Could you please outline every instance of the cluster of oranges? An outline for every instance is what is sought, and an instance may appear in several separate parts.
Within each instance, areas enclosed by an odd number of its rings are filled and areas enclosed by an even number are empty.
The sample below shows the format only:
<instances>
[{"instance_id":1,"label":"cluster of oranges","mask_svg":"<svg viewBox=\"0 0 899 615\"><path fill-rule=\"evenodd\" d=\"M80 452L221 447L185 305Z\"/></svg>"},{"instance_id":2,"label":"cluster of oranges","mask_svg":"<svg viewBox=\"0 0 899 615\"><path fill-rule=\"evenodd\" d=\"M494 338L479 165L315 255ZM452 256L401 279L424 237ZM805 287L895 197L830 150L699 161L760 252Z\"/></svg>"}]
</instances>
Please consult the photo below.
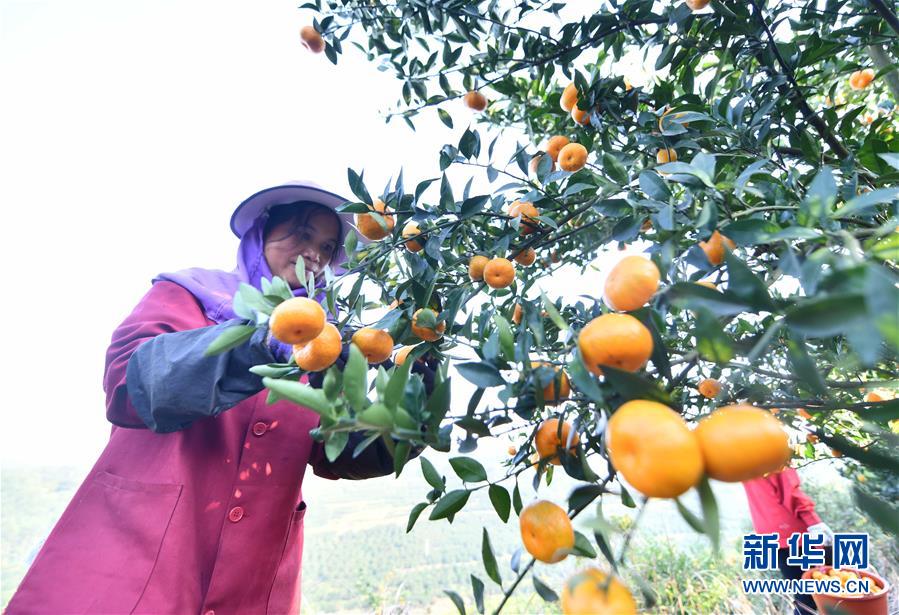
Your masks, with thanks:
<instances>
[{"instance_id":1,"label":"cluster of oranges","mask_svg":"<svg viewBox=\"0 0 899 615\"><path fill-rule=\"evenodd\" d=\"M694 486L705 476L728 482L741 482L778 470L790 461L791 452L786 434L778 421L765 411L745 404L722 407L701 420L695 430L690 430L681 415L663 404L647 400L633 400L620 406L610 419L605 432L606 445L612 465L632 486L648 497L676 498ZM524 508L518 517L522 542L527 552L541 562L553 564L561 561L573 552L576 539L569 515L562 507L548 500L536 500ZM570 577L562 588L562 613L636 613L636 601L625 586L596 568L589 568ZM558 465L562 454L574 454L579 441L578 434L568 422L552 418L541 423L535 434L534 442L539 458Z\"/></svg>"},{"instance_id":2,"label":"cluster of oranges","mask_svg":"<svg viewBox=\"0 0 899 615\"><path fill-rule=\"evenodd\" d=\"M324 310L317 302L305 297L294 297L277 305L270 316L269 327L274 338L293 347L293 359L302 370L312 372L325 370L336 362L342 351L342 336L334 324L326 321ZM390 358L395 345L392 337L387 331L363 326L352 334L351 343L357 347L370 364L379 364ZM432 342L439 340L445 331L445 322L437 322L437 315L427 307L416 311L413 315L411 326L412 333L423 341ZM394 358L396 364L402 365L415 346L403 346L397 352Z\"/></svg>"}]
</instances>

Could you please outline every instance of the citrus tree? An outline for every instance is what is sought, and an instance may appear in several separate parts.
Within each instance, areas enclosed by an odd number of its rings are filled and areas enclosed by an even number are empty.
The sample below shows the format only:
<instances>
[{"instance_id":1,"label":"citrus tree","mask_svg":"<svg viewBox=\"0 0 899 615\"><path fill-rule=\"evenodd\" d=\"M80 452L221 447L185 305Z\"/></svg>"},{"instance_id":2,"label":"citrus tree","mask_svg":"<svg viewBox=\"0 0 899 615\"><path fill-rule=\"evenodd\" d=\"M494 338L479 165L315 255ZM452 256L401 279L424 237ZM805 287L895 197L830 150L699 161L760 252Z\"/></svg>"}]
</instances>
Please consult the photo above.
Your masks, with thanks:
<instances>
[{"instance_id":1,"label":"citrus tree","mask_svg":"<svg viewBox=\"0 0 899 615\"><path fill-rule=\"evenodd\" d=\"M541 597L561 600L565 612L624 612L636 608L633 592L614 577L626 563L626 545L616 553L600 507L605 497L642 507L648 497L675 498L692 489L700 491L701 513L677 506L692 527L717 542L718 518L709 479L742 482L795 460L843 456L861 508L897 536L897 458L899 303L897 287L899 143L895 102L899 97L899 18L883 0L681 1L611 0L584 8L546 0L307 2L316 17L301 33L305 45L337 64L342 52L364 53L373 66L396 75L398 103L388 116L414 127L418 114L435 113L448 128L470 121L459 140L444 145L436 157L441 176L409 183L402 175L374 195L359 172L348 173L358 231L347 236L348 271L326 276L321 296L347 341L356 329L346 365L328 368L320 390L297 382L297 364L259 366L272 395L301 403L322 414L318 432L332 458L347 446L349 431L369 433L357 450L381 437L394 453L398 474L422 444L449 453L453 426L466 435L449 461L460 482L440 475L426 459L419 464L432 489L409 514L409 531L421 516L452 521L475 490L486 489L500 519L519 515L524 550L512 560L513 581L502 577L485 530L481 549L486 573L508 599L536 561L556 562L570 554L606 560L555 589L533 579ZM607 267L605 288L578 287L551 300L541 287L559 272L584 271L612 247L627 245L641 252ZM468 453L483 439L512 430L521 433L503 476L491 476ZM531 471L535 488L561 470L579 482L565 502L521 502L518 478ZM291 291L278 279L261 294L244 287L237 303L259 327ZM430 392L411 366L426 359L440 363ZM470 399L450 399L450 374L477 387ZM396 363L381 363L371 385L368 371L395 342L403 346ZM592 517L590 537L573 531L570 520L585 511ZM484 582L472 577L475 605L483 611ZM254 324L235 329L222 346L245 339ZM462 611L463 598L448 591ZM647 604L653 590L641 587Z\"/></svg>"}]
</instances>

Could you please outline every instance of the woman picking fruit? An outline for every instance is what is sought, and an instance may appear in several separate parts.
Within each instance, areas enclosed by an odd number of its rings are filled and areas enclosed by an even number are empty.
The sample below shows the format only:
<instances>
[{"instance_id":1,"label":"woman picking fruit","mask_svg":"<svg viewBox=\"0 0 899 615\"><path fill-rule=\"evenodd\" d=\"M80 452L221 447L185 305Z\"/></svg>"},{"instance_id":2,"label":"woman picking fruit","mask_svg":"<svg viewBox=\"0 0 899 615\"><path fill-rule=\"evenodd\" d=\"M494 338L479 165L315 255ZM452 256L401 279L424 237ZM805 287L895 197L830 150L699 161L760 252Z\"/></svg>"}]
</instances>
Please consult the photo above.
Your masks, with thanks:
<instances>
[{"instance_id":1,"label":"woman picking fruit","mask_svg":"<svg viewBox=\"0 0 899 615\"><path fill-rule=\"evenodd\" d=\"M260 377L247 371L253 365L289 361L294 349L260 330L246 343L216 356L206 356L206 349L237 317L231 300L241 283L262 289L262 281L276 275L287 281L295 297L307 296L295 270L298 259L318 278L327 265L337 266L346 258L341 247L351 218L334 211L346 200L307 181L264 189L242 202L231 217L231 228L240 240L236 270L228 272L195 268L159 275L135 309L115 331L107 353L104 383L107 419L113 424L110 440L42 548L8 606L6 613L42 612L53 613L94 612L203 613L298 612L304 504L301 485L307 464L319 477L361 479L391 474L394 462L380 438L354 459L352 454L363 433L354 433L342 454L329 463L320 444L309 435L320 419L313 411L282 400L268 405ZM301 339L308 336L307 324L329 335L321 344L329 353L341 346L340 334L329 329L318 297L288 301L297 307L292 322L285 321ZM413 371L428 371L418 363Z\"/></svg>"}]
</instances>

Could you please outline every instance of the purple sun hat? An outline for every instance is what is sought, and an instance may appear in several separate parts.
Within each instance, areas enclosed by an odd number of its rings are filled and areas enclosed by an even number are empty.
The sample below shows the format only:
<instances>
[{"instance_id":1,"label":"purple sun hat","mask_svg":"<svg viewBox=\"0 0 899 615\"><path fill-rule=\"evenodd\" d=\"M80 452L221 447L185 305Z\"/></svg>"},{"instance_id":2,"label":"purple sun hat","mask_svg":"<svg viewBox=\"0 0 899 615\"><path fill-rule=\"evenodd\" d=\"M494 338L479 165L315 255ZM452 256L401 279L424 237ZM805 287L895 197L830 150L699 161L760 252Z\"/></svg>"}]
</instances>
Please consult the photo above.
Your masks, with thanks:
<instances>
[{"instance_id":1,"label":"purple sun hat","mask_svg":"<svg viewBox=\"0 0 899 615\"><path fill-rule=\"evenodd\" d=\"M300 201L310 201L324 206L334 211L339 216L341 223L340 238L338 250L331 263L332 267L340 264L347 260L343 245L347 231L354 226L354 214L338 212L337 208L350 200L325 189L314 182L307 180L295 180L261 190L244 200L236 209L231 217L230 226L235 235L240 238L252 228L253 224L271 208L278 205L293 203ZM366 239L360 235L360 243L367 243Z\"/></svg>"}]
</instances>

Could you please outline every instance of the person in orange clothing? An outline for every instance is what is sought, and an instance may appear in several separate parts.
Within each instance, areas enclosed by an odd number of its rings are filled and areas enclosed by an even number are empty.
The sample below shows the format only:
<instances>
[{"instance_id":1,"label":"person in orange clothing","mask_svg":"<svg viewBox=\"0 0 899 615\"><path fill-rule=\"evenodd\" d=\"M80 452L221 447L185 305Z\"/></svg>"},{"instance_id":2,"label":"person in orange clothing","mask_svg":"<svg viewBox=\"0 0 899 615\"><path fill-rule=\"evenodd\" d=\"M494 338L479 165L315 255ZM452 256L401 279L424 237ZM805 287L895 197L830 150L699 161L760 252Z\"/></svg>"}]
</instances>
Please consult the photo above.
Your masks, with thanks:
<instances>
[{"instance_id":1,"label":"person in orange clothing","mask_svg":"<svg viewBox=\"0 0 899 615\"><path fill-rule=\"evenodd\" d=\"M755 532L759 534L778 533L778 549L777 557L778 566L783 577L787 579L800 579L804 571L799 566L789 565L787 559L789 555L788 540L793 533L807 533L812 537L823 536L823 543L827 548L833 544L833 533L830 527L816 514L814 501L802 491L799 476L795 469L786 466L782 471L771 473L763 477L746 481L742 483L748 499L750 511ZM807 615L817 612L811 595L797 594L794 597L794 615ZM832 554L830 549L826 549L825 554L826 564L831 565Z\"/></svg>"}]
</instances>

